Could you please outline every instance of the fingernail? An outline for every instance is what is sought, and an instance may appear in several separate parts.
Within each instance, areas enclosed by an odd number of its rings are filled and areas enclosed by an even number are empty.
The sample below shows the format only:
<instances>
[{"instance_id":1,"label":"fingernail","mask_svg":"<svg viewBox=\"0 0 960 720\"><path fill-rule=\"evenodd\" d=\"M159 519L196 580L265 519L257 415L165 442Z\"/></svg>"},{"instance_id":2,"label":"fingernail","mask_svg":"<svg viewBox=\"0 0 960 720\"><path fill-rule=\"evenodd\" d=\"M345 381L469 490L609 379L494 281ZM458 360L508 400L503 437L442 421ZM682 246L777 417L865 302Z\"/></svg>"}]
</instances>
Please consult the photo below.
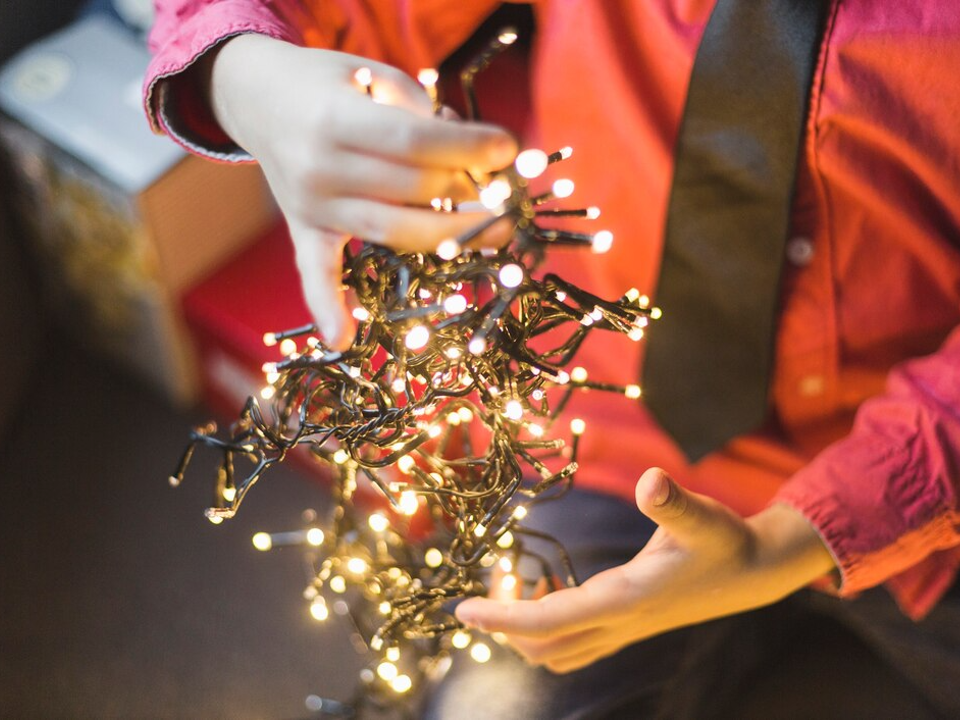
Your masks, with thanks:
<instances>
[{"instance_id":1,"label":"fingernail","mask_svg":"<svg viewBox=\"0 0 960 720\"><path fill-rule=\"evenodd\" d=\"M653 494L653 506L660 506L666 503L670 495L671 488L669 479L662 473L660 473L657 482L657 486Z\"/></svg>"},{"instance_id":2,"label":"fingernail","mask_svg":"<svg viewBox=\"0 0 960 720\"><path fill-rule=\"evenodd\" d=\"M501 133L491 145L491 154L493 163L498 169L506 166L513 162L517 154L517 145L515 140L509 135Z\"/></svg>"}]
</instances>

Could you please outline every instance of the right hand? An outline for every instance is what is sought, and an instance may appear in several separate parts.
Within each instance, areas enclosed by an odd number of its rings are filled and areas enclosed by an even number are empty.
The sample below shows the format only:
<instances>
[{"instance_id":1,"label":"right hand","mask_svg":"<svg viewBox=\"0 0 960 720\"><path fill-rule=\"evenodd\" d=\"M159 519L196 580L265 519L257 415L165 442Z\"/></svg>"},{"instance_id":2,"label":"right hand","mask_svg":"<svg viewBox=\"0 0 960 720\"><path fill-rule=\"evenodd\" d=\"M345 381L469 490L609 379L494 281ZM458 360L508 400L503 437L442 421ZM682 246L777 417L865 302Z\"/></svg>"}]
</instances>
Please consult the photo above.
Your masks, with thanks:
<instances>
[{"instance_id":1,"label":"right hand","mask_svg":"<svg viewBox=\"0 0 960 720\"><path fill-rule=\"evenodd\" d=\"M459 235L489 217L483 213L440 213L429 208L432 198L472 199L474 192L464 170L481 174L506 167L516 157L517 144L505 130L489 125L445 120L434 116L431 101L417 82L396 68L339 52L302 48L261 35L248 34L226 40L213 58L210 73L210 102L216 118L230 137L258 160L290 228L306 301L327 344L340 350L349 346L355 329L341 287L343 245L350 236L409 252L433 252L443 239ZM510 227L504 222L493 225L477 241L477 245L498 245L509 239ZM359 89L353 75L361 67L371 68L376 102Z\"/></svg>"}]
</instances>

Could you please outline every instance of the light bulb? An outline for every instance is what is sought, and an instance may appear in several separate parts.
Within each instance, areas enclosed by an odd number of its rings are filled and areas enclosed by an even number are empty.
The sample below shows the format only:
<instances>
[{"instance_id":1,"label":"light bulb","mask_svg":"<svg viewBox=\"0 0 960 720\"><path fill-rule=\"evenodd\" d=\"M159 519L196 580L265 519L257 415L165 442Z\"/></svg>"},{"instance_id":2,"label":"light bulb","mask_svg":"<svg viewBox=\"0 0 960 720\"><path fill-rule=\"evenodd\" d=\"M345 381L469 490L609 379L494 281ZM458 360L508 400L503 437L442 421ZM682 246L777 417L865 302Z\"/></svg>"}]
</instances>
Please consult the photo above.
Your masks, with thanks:
<instances>
[{"instance_id":1,"label":"light bulb","mask_svg":"<svg viewBox=\"0 0 960 720\"><path fill-rule=\"evenodd\" d=\"M419 350L426 346L430 339L430 331L425 325L416 325L408 331L405 337L405 344L408 349L415 350Z\"/></svg>"},{"instance_id":2,"label":"light bulb","mask_svg":"<svg viewBox=\"0 0 960 720\"><path fill-rule=\"evenodd\" d=\"M352 315L356 320L360 322L364 322L370 319L370 315L369 311L361 307L353 308Z\"/></svg>"},{"instance_id":3,"label":"light bulb","mask_svg":"<svg viewBox=\"0 0 960 720\"><path fill-rule=\"evenodd\" d=\"M486 349L486 343L485 339L481 338L472 338L468 345L468 349L471 354L478 355L482 354Z\"/></svg>"},{"instance_id":4,"label":"light bulb","mask_svg":"<svg viewBox=\"0 0 960 720\"><path fill-rule=\"evenodd\" d=\"M470 633L464 630L457 630L451 638L451 644L458 649L464 649L470 644L471 638Z\"/></svg>"},{"instance_id":5,"label":"light bulb","mask_svg":"<svg viewBox=\"0 0 960 720\"><path fill-rule=\"evenodd\" d=\"M425 68L418 71L417 78L419 83L424 86L435 86L439 79L439 74L436 68Z\"/></svg>"},{"instance_id":6,"label":"light bulb","mask_svg":"<svg viewBox=\"0 0 960 720\"><path fill-rule=\"evenodd\" d=\"M431 568L438 568L443 562L443 555L441 551L436 548L429 548L425 554L425 564Z\"/></svg>"},{"instance_id":7,"label":"light bulb","mask_svg":"<svg viewBox=\"0 0 960 720\"><path fill-rule=\"evenodd\" d=\"M328 584L331 590L336 593L341 594L346 591L346 581L341 575L336 575L331 577Z\"/></svg>"},{"instance_id":8,"label":"light bulb","mask_svg":"<svg viewBox=\"0 0 960 720\"><path fill-rule=\"evenodd\" d=\"M388 661L384 661L379 664L377 668L377 673L381 679L389 682L395 679L399 674L396 665Z\"/></svg>"},{"instance_id":9,"label":"light bulb","mask_svg":"<svg viewBox=\"0 0 960 720\"><path fill-rule=\"evenodd\" d=\"M258 532L252 536L252 545L259 551L265 552L270 550L272 547L272 540L270 535L265 532Z\"/></svg>"},{"instance_id":10,"label":"light bulb","mask_svg":"<svg viewBox=\"0 0 960 720\"><path fill-rule=\"evenodd\" d=\"M503 549L509 549L514 543L514 537L512 533L508 531L506 531L498 538L497 543L498 546Z\"/></svg>"},{"instance_id":11,"label":"light bulb","mask_svg":"<svg viewBox=\"0 0 960 720\"><path fill-rule=\"evenodd\" d=\"M463 312L467 309L468 305L467 299L463 295L455 294L445 298L443 305L445 311L449 314L459 314Z\"/></svg>"},{"instance_id":12,"label":"light bulb","mask_svg":"<svg viewBox=\"0 0 960 720\"><path fill-rule=\"evenodd\" d=\"M419 503L417 495L412 491L403 491L398 502L400 511L404 514L410 516L414 515L417 511L419 507Z\"/></svg>"},{"instance_id":13,"label":"light bulb","mask_svg":"<svg viewBox=\"0 0 960 720\"><path fill-rule=\"evenodd\" d=\"M318 547L322 545L325 539L325 535L322 529L314 527L307 530L306 539L309 544L314 547Z\"/></svg>"},{"instance_id":14,"label":"light bulb","mask_svg":"<svg viewBox=\"0 0 960 720\"><path fill-rule=\"evenodd\" d=\"M366 572L368 568L368 564L363 558L356 557L348 559L347 566L348 571L356 575L360 575Z\"/></svg>"},{"instance_id":15,"label":"light bulb","mask_svg":"<svg viewBox=\"0 0 960 720\"><path fill-rule=\"evenodd\" d=\"M524 271L519 265L511 263L503 266L499 272L499 278L501 285L507 288L514 288L519 286L524 280Z\"/></svg>"},{"instance_id":16,"label":"light bulb","mask_svg":"<svg viewBox=\"0 0 960 720\"><path fill-rule=\"evenodd\" d=\"M552 192L555 197L560 198L566 198L573 194L575 187L574 182L569 179L563 178L555 181L552 186Z\"/></svg>"},{"instance_id":17,"label":"light bulb","mask_svg":"<svg viewBox=\"0 0 960 720\"><path fill-rule=\"evenodd\" d=\"M310 612L313 618L319 622L325 621L329 616L329 611L323 596L318 596L310 603Z\"/></svg>"},{"instance_id":18,"label":"light bulb","mask_svg":"<svg viewBox=\"0 0 960 720\"><path fill-rule=\"evenodd\" d=\"M627 386L626 387L624 392L626 397L630 399L637 399L641 397L641 389L639 385L632 384Z\"/></svg>"},{"instance_id":19,"label":"light bulb","mask_svg":"<svg viewBox=\"0 0 960 720\"><path fill-rule=\"evenodd\" d=\"M570 377L573 382L582 384L587 381L588 375L586 369L580 366L576 366L570 373Z\"/></svg>"},{"instance_id":20,"label":"light bulb","mask_svg":"<svg viewBox=\"0 0 960 720\"><path fill-rule=\"evenodd\" d=\"M379 513L374 513L369 516L368 521L370 528L377 532L383 532L389 527L389 521L385 516Z\"/></svg>"},{"instance_id":21,"label":"light bulb","mask_svg":"<svg viewBox=\"0 0 960 720\"><path fill-rule=\"evenodd\" d=\"M368 67L361 67L354 72L354 77L359 86L366 91L372 84L372 70Z\"/></svg>"},{"instance_id":22,"label":"light bulb","mask_svg":"<svg viewBox=\"0 0 960 720\"><path fill-rule=\"evenodd\" d=\"M523 412L524 412L522 404L517 400L510 400L505 404L504 414L507 418L515 421L520 420L523 416Z\"/></svg>"},{"instance_id":23,"label":"light bulb","mask_svg":"<svg viewBox=\"0 0 960 720\"><path fill-rule=\"evenodd\" d=\"M547 167L548 163L548 155L541 150L537 149L528 149L520 153L517 157L514 164L517 171L522 177L529 179L535 178L542 174Z\"/></svg>"},{"instance_id":24,"label":"light bulb","mask_svg":"<svg viewBox=\"0 0 960 720\"><path fill-rule=\"evenodd\" d=\"M586 422L579 418L573 418L570 423L570 429L573 435L577 436L582 435L586 428Z\"/></svg>"},{"instance_id":25,"label":"light bulb","mask_svg":"<svg viewBox=\"0 0 960 720\"><path fill-rule=\"evenodd\" d=\"M470 653L472 658L477 662L482 664L490 660L491 656L491 652L489 647L486 644L478 642L471 647Z\"/></svg>"},{"instance_id":26,"label":"light bulb","mask_svg":"<svg viewBox=\"0 0 960 720\"><path fill-rule=\"evenodd\" d=\"M613 240L613 235L610 231L602 230L594 234L592 241L592 250L594 253L601 254L608 252L612 246Z\"/></svg>"},{"instance_id":27,"label":"light bulb","mask_svg":"<svg viewBox=\"0 0 960 720\"><path fill-rule=\"evenodd\" d=\"M405 693L412 688L412 681L408 675L399 675L390 682L391 686L393 690L399 694Z\"/></svg>"},{"instance_id":28,"label":"light bulb","mask_svg":"<svg viewBox=\"0 0 960 720\"><path fill-rule=\"evenodd\" d=\"M442 241L437 247L436 254L444 260L451 260L457 257L461 253L461 248L458 242L455 239L449 238Z\"/></svg>"}]
</instances>

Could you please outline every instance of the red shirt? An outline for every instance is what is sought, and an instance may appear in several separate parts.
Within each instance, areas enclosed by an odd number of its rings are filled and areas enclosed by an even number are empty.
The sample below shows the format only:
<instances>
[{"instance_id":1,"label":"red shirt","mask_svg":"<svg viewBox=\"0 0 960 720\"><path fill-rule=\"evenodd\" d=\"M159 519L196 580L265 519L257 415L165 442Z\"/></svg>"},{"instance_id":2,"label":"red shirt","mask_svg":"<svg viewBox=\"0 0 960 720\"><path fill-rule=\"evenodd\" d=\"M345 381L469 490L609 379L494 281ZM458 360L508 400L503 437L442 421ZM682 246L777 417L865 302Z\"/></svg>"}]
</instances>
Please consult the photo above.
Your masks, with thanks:
<instances>
[{"instance_id":1,"label":"red shirt","mask_svg":"<svg viewBox=\"0 0 960 720\"><path fill-rule=\"evenodd\" d=\"M825 540L841 568L843 595L886 582L908 614L922 616L952 582L960 557L960 330L960 249L960 82L960 5L923 0L881 4L870 0L834 0L815 73L786 262L768 426L691 465L641 406L627 399L595 393L577 400L572 410L588 422L578 483L632 499L634 480L650 465L662 466L689 488L714 496L747 515L771 502L785 502L802 511ZM715 0L656 0L595 3L543 0L534 4L538 30L530 61L532 111L525 140L548 151L571 144L576 152L561 171L576 182L579 201L603 208L602 222L618 239L605 256L556 255L556 271L604 297L616 297L632 286L654 297L675 144L694 56ZM253 31L305 45L331 47L392 63L409 71L440 64L499 3L491 2L293 0L159 0L151 43L156 54L145 81L145 99L154 128L172 132L162 114L174 107L181 118L200 114L175 78L201 53L227 35ZM595 379L628 384L637 380L641 347L623 337L595 334L579 359ZM172 134L190 149L226 160L250 159L240 151L210 152L222 138L216 128L182 122ZM664 321L683 308L664 308Z\"/></svg>"}]
</instances>

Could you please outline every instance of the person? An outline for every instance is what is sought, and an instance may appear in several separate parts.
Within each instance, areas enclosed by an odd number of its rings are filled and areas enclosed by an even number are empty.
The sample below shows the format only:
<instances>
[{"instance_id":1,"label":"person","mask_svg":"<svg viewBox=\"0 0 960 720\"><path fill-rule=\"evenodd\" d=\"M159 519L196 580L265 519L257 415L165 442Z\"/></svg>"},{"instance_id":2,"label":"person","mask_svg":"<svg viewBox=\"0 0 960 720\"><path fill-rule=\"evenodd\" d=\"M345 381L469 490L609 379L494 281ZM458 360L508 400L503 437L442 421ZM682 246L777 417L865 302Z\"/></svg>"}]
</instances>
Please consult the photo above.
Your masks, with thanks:
<instances>
[{"instance_id":1,"label":"person","mask_svg":"<svg viewBox=\"0 0 960 720\"><path fill-rule=\"evenodd\" d=\"M960 557L960 177L960 136L955 131L960 92L949 71L960 61L960 8L922 0L881 7L869 0L830 1L813 78L786 245L766 424L692 463L641 404L613 396L575 398L572 412L586 420L575 517L560 533L589 579L579 586L517 603L475 598L459 606L458 617L469 626L500 633L536 669L503 660L453 678L429 712L441 716L556 718L676 716L706 717L719 710L716 680L697 691L677 680L705 672L728 678L737 662L710 667L712 620L774 603L812 584L845 600L819 595L889 662L932 714L960 715L960 626L953 582ZM618 241L604 257L555 253L552 269L602 296L617 297L629 286L655 297L677 140L692 70L715 0L583 3L533 2L537 34L530 53L531 115L520 141L498 127L439 118L414 78L419 68L439 66L500 3L463 3L258 0L159 0L143 97L151 124L193 152L224 162L259 162L290 228L306 300L327 342L341 348L351 337L351 323L340 287L340 250L349 235L407 251L428 251L482 219L475 213L435 214L428 205L434 196L468 199L462 169L485 173L506 166L521 147L575 148L565 167L584 202L597 205ZM642 350L610 333L585 345L582 362L598 380L635 383ZM378 103L358 92L353 74L370 67ZM509 229L494 225L480 242L502 243Z\"/></svg>"}]
</instances>

